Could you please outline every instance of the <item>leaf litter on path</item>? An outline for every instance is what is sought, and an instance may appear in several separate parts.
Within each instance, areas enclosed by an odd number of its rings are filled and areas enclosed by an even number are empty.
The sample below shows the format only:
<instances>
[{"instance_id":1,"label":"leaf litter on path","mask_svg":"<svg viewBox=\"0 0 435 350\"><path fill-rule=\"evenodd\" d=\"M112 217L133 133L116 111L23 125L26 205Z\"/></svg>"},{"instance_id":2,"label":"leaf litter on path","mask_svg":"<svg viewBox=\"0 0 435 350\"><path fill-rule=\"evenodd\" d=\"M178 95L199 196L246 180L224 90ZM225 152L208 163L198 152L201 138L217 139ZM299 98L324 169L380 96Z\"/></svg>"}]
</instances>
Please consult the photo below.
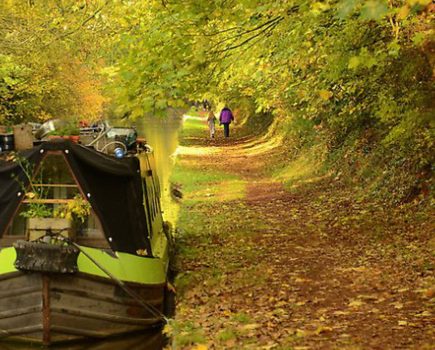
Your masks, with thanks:
<instances>
[{"instance_id":1,"label":"leaf litter on path","mask_svg":"<svg viewBox=\"0 0 435 350\"><path fill-rule=\"evenodd\" d=\"M409 349L430 348L434 345L433 318L433 268L427 268L432 255L427 248L428 235L426 225L412 221L411 208L395 208L374 211L369 208L379 208L378 204L354 199L352 189L324 180L287 192L281 184L270 179L263 169L270 160L270 155L249 157L242 144L234 144L224 158L201 152L189 153L189 162L183 166L205 167L209 170L224 171L244 179L246 183L246 196L217 200L220 196L207 197L188 206L181 204L186 219L179 223L180 243L179 269L190 273L183 274L177 282L182 285L175 324L184 336L177 349L363 349ZM225 191L225 187L214 181L213 187ZM177 335L172 334L177 344Z\"/></svg>"}]
</instances>

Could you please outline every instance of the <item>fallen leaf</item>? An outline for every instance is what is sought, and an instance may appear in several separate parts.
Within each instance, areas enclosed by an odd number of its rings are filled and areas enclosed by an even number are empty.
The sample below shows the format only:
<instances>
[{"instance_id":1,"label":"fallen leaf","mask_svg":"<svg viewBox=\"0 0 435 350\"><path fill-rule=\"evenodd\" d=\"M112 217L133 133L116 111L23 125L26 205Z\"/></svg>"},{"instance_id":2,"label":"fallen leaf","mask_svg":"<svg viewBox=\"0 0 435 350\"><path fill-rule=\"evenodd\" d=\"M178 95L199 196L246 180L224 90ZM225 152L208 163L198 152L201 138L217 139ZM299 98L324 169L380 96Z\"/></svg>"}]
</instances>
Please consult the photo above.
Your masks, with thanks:
<instances>
[{"instance_id":1,"label":"fallen leaf","mask_svg":"<svg viewBox=\"0 0 435 350\"><path fill-rule=\"evenodd\" d=\"M414 316L418 317L430 317L432 316L431 312L427 311L426 311L419 313Z\"/></svg>"},{"instance_id":2,"label":"fallen leaf","mask_svg":"<svg viewBox=\"0 0 435 350\"><path fill-rule=\"evenodd\" d=\"M303 283L311 281L309 279L299 278L295 278L295 282L298 283Z\"/></svg>"},{"instance_id":3,"label":"fallen leaf","mask_svg":"<svg viewBox=\"0 0 435 350\"><path fill-rule=\"evenodd\" d=\"M349 302L348 306L350 307L357 308L363 305L364 303L363 301L359 300L353 300Z\"/></svg>"},{"instance_id":4,"label":"fallen leaf","mask_svg":"<svg viewBox=\"0 0 435 350\"><path fill-rule=\"evenodd\" d=\"M317 334L318 335L322 333L329 332L333 330L333 328L326 326L320 326L316 329L315 334Z\"/></svg>"},{"instance_id":5,"label":"fallen leaf","mask_svg":"<svg viewBox=\"0 0 435 350\"><path fill-rule=\"evenodd\" d=\"M337 316L348 315L351 313L347 311L335 311L334 313L333 311L333 315Z\"/></svg>"},{"instance_id":6,"label":"fallen leaf","mask_svg":"<svg viewBox=\"0 0 435 350\"><path fill-rule=\"evenodd\" d=\"M262 326L259 324L248 324L243 326L242 325L241 329L246 330L253 330L258 328Z\"/></svg>"},{"instance_id":7,"label":"fallen leaf","mask_svg":"<svg viewBox=\"0 0 435 350\"><path fill-rule=\"evenodd\" d=\"M358 298L365 300L378 300L378 296L376 295L359 295Z\"/></svg>"},{"instance_id":8,"label":"fallen leaf","mask_svg":"<svg viewBox=\"0 0 435 350\"><path fill-rule=\"evenodd\" d=\"M319 93L320 97L324 100L326 101L330 99L333 95L333 93L327 90L320 90Z\"/></svg>"},{"instance_id":9,"label":"fallen leaf","mask_svg":"<svg viewBox=\"0 0 435 350\"><path fill-rule=\"evenodd\" d=\"M173 328L170 324L166 324L163 329L162 332L164 335L171 336L173 333Z\"/></svg>"},{"instance_id":10,"label":"fallen leaf","mask_svg":"<svg viewBox=\"0 0 435 350\"><path fill-rule=\"evenodd\" d=\"M425 293L425 295L426 297L431 298L435 295L435 287L434 287L427 289Z\"/></svg>"},{"instance_id":11,"label":"fallen leaf","mask_svg":"<svg viewBox=\"0 0 435 350\"><path fill-rule=\"evenodd\" d=\"M393 304L396 309L402 309L403 308L403 304L399 302L397 302Z\"/></svg>"},{"instance_id":12,"label":"fallen leaf","mask_svg":"<svg viewBox=\"0 0 435 350\"><path fill-rule=\"evenodd\" d=\"M312 332L304 330L298 329L297 328L295 336L296 335L298 337L304 337L309 336L313 333Z\"/></svg>"}]
</instances>

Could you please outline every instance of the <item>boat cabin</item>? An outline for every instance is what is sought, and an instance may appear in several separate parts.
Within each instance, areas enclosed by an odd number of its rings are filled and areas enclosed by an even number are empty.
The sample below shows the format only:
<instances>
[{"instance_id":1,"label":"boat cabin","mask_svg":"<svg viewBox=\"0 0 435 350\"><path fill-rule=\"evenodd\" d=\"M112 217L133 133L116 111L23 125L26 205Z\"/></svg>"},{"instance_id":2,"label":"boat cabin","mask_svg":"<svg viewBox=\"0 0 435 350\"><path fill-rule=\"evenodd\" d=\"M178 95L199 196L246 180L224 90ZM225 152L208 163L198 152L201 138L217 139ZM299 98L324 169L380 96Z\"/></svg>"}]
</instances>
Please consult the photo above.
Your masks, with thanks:
<instances>
[{"instance_id":1,"label":"boat cabin","mask_svg":"<svg viewBox=\"0 0 435 350\"><path fill-rule=\"evenodd\" d=\"M0 160L0 247L10 246L18 240L36 240L48 234L60 234L67 236L79 245L152 257L151 242L154 234L163 226L160 204L160 190L155 172L152 153L145 151L120 159L63 139L44 142L30 150L15 154L4 160Z\"/></svg>"}]
</instances>

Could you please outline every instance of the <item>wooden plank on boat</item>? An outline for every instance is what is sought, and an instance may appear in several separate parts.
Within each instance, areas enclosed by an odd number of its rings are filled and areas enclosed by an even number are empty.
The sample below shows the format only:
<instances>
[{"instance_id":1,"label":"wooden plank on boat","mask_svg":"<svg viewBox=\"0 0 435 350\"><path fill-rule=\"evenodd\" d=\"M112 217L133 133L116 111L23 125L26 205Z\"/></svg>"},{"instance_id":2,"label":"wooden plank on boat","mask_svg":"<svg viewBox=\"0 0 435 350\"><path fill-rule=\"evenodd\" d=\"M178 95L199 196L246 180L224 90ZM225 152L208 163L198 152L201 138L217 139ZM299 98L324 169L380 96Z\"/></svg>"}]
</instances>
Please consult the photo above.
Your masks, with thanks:
<instances>
[{"instance_id":1,"label":"wooden plank on boat","mask_svg":"<svg viewBox=\"0 0 435 350\"><path fill-rule=\"evenodd\" d=\"M40 330L42 330L42 322L41 311L39 307L38 311L30 312L29 308L28 312L15 315L11 315L9 314L7 318L0 318L0 329L4 331L9 332L15 329L21 329L29 327L40 327ZM12 312L17 310L11 310Z\"/></svg>"},{"instance_id":2,"label":"wooden plank on boat","mask_svg":"<svg viewBox=\"0 0 435 350\"><path fill-rule=\"evenodd\" d=\"M36 325L32 326L29 326L14 328L7 330L7 334L12 336L13 335L20 335L32 333L39 332L42 330L42 325Z\"/></svg>"},{"instance_id":3,"label":"wooden plank on boat","mask_svg":"<svg viewBox=\"0 0 435 350\"><path fill-rule=\"evenodd\" d=\"M45 344L63 341L76 340L86 337L105 337L153 328L161 322L160 318L154 315L137 300L128 295L120 286L110 279L80 273L73 275L31 273L27 274L16 272L1 277L2 290L0 296L0 329L7 331L13 330L13 335L21 336L33 341L38 341ZM144 285L137 283L126 283L126 286L148 304L160 311L163 306L163 285Z\"/></svg>"},{"instance_id":4,"label":"wooden plank on boat","mask_svg":"<svg viewBox=\"0 0 435 350\"><path fill-rule=\"evenodd\" d=\"M18 152L19 151L30 149L33 147L33 141L32 126L28 124L19 124L21 125L17 125L13 126L14 140L15 144L15 148Z\"/></svg>"},{"instance_id":5,"label":"wooden plank on boat","mask_svg":"<svg viewBox=\"0 0 435 350\"><path fill-rule=\"evenodd\" d=\"M3 320L18 316L27 315L34 313L37 313L41 311L41 307L40 305L36 305L36 306L25 307L17 308L11 308L11 310L7 310L3 311L0 312L0 320L4 321Z\"/></svg>"},{"instance_id":6,"label":"wooden plank on boat","mask_svg":"<svg viewBox=\"0 0 435 350\"><path fill-rule=\"evenodd\" d=\"M85 318L90 319L108 321L114 324L122 324L129 325L127 324L138 325L149 325L158 324L162 319L153 317L145 318L134 317L120 316L115 314L111 314L104 312L89 311L84 309L77 309L69 307L61 307L63 308L52 307L51 311L53 315L57 313L62 315L77 316L81 318Z\"/></svg>"},{"instance_id":7,"label":"wooden plank on boat","mask_svg":"<svg viewBox=\"0 0 435 350\"><path fill-rule=\"evenodd\" d=\"M51 329L55 327L62 327L75 328L79 331L100 332L105 333L106 335L122 333L127 333L139 329L145 329L155 327L159 323L148 324L144 325L140 324L132 324L118 323L107 320L92 318L85 316L73 315L62 312L56 312L52 312L51 318L52 322Z\"/></svg>"},{"instance_id":8,"label":"wooden plank on boat","mask_svg":"<svg viewBox=\"0 0 435 350\"><path fill-rule=\"evenodd\" d=\"M3 299L10 297L18 296L20 297L29 294L37 292L41 292L39 286L32 286L28 287L26 286L19 289L9 290L0 291L0 301Z\"/></svg>"},{"instance_id":9,"label":"wooden plank on boat","mask_svg":"<svg viewBox=\"0 0 435 350\"><path fill-rule=\"evenodd\" d=\"M26 199L22 201L22 203L29 204L29 203L42 204L67 204L70 202L75 201L72 199Z\"/></svg>"},{"instance_id":10,"label":"wooden plank on boat","mask_svg":"<svg viewBox=\"0 0 435 350\"><path fill-rule=\"evenodd\" d=\"M41 291L37 292L34 292L30 294L12 296L0 299L0 314L0 318L6 318L7 313L17 311L22 309L31 308L37 308L39 312L42 310L41 303Z\"/></svg>"},{"instance_id":11,"label":"wooden plank on boat","mask_svg":"<svg viewBox=\"0 0 435 350\"><path fill-rule=\"evenodd\" d=\"M120 334L123 334L125 331L121 329L117 332L94 331L80 327L75 327L57 326L53 326L52 328L53 332L66 333L64 334L78 335L83 337L98 338L104 338ZM131 331L141 330L141 327L136 327L136 328Z\"/></svg>"},{"instance_id":12,"label":"wooden plank on boat","mask_svg":"<svg viewBox=\"0 0 435 350\"><path fill-rule=\"evenodd\" d=\"M114 295L111 295L96 293L93 291L85 291L72 288L59 287L55 287L51 289L53 298L60 303L68 305L80 305L80 299L86 300L90 302L100 302L102 307L109 304L128 306L140 306L140 302L129 297L122 297ZM147 298L147 303L156 306L160 305L163 301L163 296L159 296L154 299Z\"/></svg>"}]
</instances>

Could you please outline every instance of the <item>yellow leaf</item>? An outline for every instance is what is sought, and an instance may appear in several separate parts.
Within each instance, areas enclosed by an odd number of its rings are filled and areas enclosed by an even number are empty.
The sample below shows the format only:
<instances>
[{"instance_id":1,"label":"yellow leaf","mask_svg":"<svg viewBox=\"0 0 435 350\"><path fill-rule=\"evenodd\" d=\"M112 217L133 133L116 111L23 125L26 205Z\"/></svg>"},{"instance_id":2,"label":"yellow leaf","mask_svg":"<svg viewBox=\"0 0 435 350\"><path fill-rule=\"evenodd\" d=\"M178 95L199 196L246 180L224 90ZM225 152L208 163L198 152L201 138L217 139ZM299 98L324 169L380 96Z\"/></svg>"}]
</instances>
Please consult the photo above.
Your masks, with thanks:
<instances>
[{"instance_id":1,"label":"yellow leaf","mask_svg":"<svg viewBox=\"0 0 435 350\"><path fill-rule=\"evenodd\" d=\"M223 313L223 315L228 317L232 316L232 312L229 310L224 310Z\"/></svg>"},{"instance_id":2,"label":"yellow leaf","mask_svg":"<svg viewBox=\"0 0 435 350\"><path fill-rule=\"evenodd\" d=\"M394 307L397 309L402 309L403 308L403 304L399 302L398 302L394 304Z\"/></svg>"},{"instance_id":3,"label":"yellow leaf","mask_svg":"<svg viewBox=\"0 0 435 350\"><path fill-rule=\"evenodd\" d=\"M196 346L191 349L194 350L208 350L208 346L207 346L203 344L197 344Z\"/></svg>"},{"instance_id":4,"label":"yellow leaf","mask_svg":"<svg viewBox=\"0 0 435 350\"><path fill-rule=\"evenodd\" d=\"M337 311L333 312L333 313L335 316L348 315L351 313L347 311L339 311L341 310Z\"/></svg>"},{"instance_id":5,"label":"yellow leaf","mask_svg":"<svg viewBox=\"0 0 435 350\"><path fill-rule=\"evenodd\" d=\"M408 322L407 321L399 320L398 323L399 326L407 326L408 324Z\"/></svg>"},{"instance_id":6,"label":"yellow leaf","mask_svg":"<svg viewBox=\"0 0 435 350\"><path fill-rule=\"evenodd\" d=\"M421 317L430 317L432 316L431 312L427 311L424 311L424 312L417 314L414 316Z\"/></svg>"},{"instance_id":7,"label":"yellow leaf","mask_svg":"<svg viewBox=\"0 0 435 350\"><path fill-rule=\"evenodd\" d=\"M299 329L297 329L296 332L296 336L298 337L302 337L309 336L310 334L310 332L308 331L303 330Z\"/></svg>"},{"instance_id":8,"label":"yellow leaf","mask_svg":"<svg viewBox=\"0 0 435 350\"><path fill-rule=\"evenodd\" d=\"M315 333L318 335L322 333L329 332L333 330L333 328L325 326L320 326L316 329Z\"/></svg>"},{"instance_id":9,"label":"yellow leaf","mask_svg":"<svg viewBox=\"0 0 435 350\"><path fill-rule=\"evenodd\" d=\"M311 280L302 278L296 277L294 281L297 283L303 283L308 282Z\"/></svg>"},{"instance_id":10,"label":"yellow leaf","mask_svg":"<svg viewBox=\"0 0 435 350\"><path fill-rule=\"evenodd\" d=\"M163 334L170 336L173 334L173 328L170 324L166 324L163 329Z\"/></svg>"},{"instance_id":11,"label":"yellow leaf","mask_svg":"<svg viewBox=\"0 0 435 350\"><path fill-rule=\"evenodd\" d=\"M357 68L360 64L360 60L359 57L355 56L354 56L352 57L351 57L349 61L348 66L349 69L353 69Z\"/></svg>"},{"instance_id":12,"label":"yellow leaf","mask_svg":"<svg viewBox=\"0 0 435 350\"><path fill-rule=\"evenodd\" d=\"M408 15L410 11L410 9L408 5L404 5L406 6L401 7L397 15L397 18L401 20L405 19Z\"/></svg>"},{"instance_id":13,"label":"yellow leaf","mask_svg":"<svg viewBox=\"0 0 435 350\"><path fill-rule=\"evenodd\" d=\"M353 301L349 302L348 306L351 307L357 308L363 305L365 303L360 300L351 300Z\"/></svg>"},{"instance_id":14,"label":"yellow leaf","mask_svg":"<svg viewBox=\"0 0 435 350\"><path fill-rule=\"evenodd\" d=\"M249 324L245 325L241 328L244 330L253 330L258 328L262 325L258 324Z\"/></svg>"},{"instance_id":15,"label":"yellow leaf","mask_svg":"<svg viewBox=\"0 0 435 350\"><path fill-rule=\"evenodd\" d=\"M359 300L360 299L367 300L377 300L379 299L377 295L358 295Z\"/></svg>"},{"instance_id":16,"label":"yellow leaf","mask_svg":"<svg viewBox=\"0 0 435 350\"><path fill-rule=\"evenodd\" d=\"M32 199L36 197L36 194L33 192L27 192L25 195L27 198Z\"/></svg>"},{"instance_id":17,"label":"yellow leaf","mask_svg":"<svg viewBox=\"0 0 435 350\"><path fill-rule=\"evenodd\" d=\"M319 93L320 97L324 100L326 101L330 99L333 95L333 93L327 90L320 90Z\"/></svg>"}]
</instances>

